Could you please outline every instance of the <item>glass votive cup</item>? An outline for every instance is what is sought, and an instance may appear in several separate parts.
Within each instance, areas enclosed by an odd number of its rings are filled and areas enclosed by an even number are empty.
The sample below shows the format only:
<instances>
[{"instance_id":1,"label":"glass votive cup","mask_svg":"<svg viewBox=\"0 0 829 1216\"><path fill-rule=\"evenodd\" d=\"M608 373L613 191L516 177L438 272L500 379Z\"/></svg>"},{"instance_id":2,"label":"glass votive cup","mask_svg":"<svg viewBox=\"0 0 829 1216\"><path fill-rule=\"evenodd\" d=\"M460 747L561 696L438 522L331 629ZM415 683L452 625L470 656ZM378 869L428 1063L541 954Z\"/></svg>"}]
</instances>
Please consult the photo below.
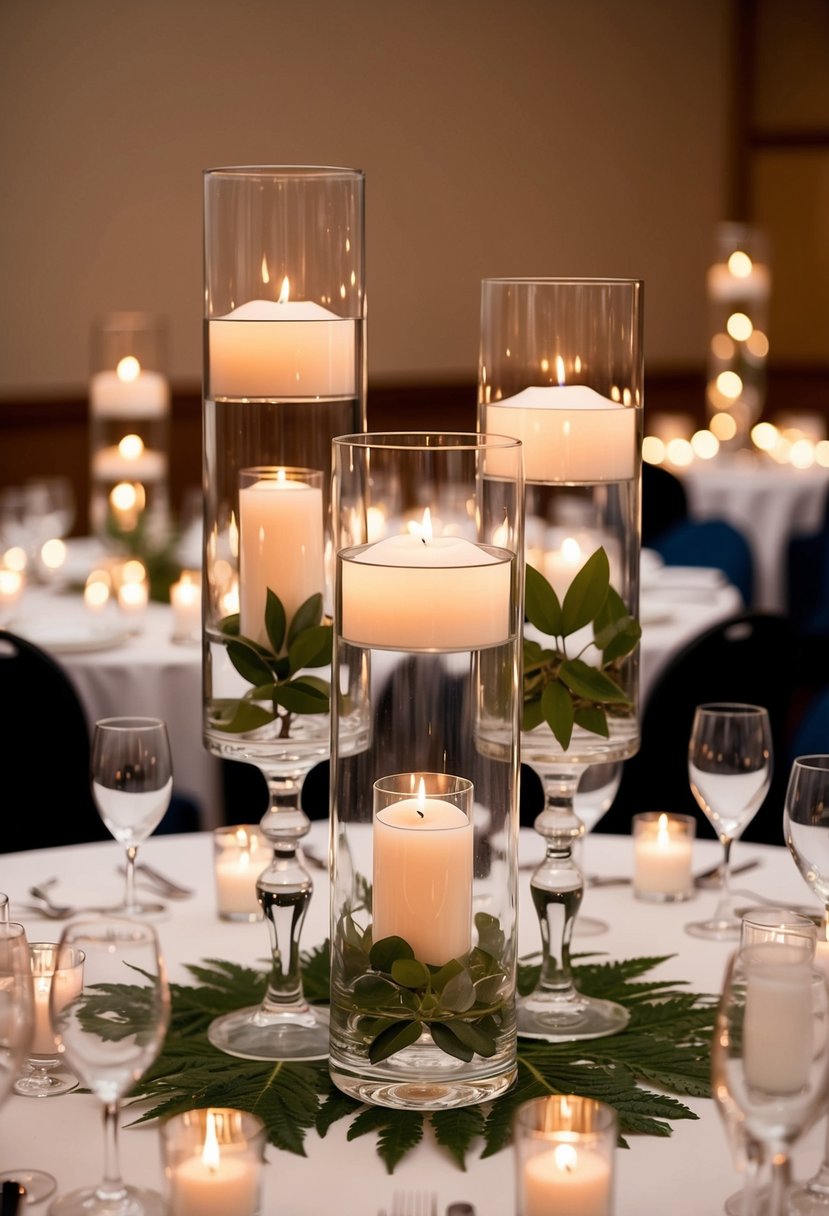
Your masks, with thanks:
<instances>
[{"instance_id":1,"label":"glass votive cup","mask_svg":"<svg viewBox=\"0 0 829 1216\"><path fill-rule=\"evenodd\" d=\"M170 600L173 622L171 637L172 641L182 644L196 644L201 641L202 631L201 592L201 573L196 571L183 571L179 580L170 586Z\"/></svg>"},{"instance_id":2,"label":"glass votive cup","mask_svg":"<svg viewBox=\"0 0 829 1216\"><path fill-rule=\"evenodd\" d=\"M551 1212L578 1213L582 1216L611 1216L614 1208L614 1163L619 1119L614 1109L598 1101L573 1095L554 1095L529 1101L518 1108L514 1124L514 1145L516 1172L516 1216L547 1216Z\"/></svg>"},{"instance_id":3,"label":"glass votive cup","mask_svg":"<svg viewBox=\"0 0 829 1216\"><path fill-rule=\"evenodd\" d=\"M262 831L256 825L237 825L214 829L214 868L218 916L222 919L231 921L252 922L263 919L263 912L258 900L256 886L258 877L271 862L272 849Z\"/></svg>"},{"instance_id":4,"label":"glass votive cup","mask_svg":"<svg viewBox=\"0 0 829 1216\"><path fill-rule=\"evenodd\" d=\"M81 993L83 985L83 967L85 956L83 950L50 942L33 942L28 946L32 976L34 1025L29 1053L25 1062L26 1070L14 1083L14 1092L29 1097L49 1097L70 1091L79 1085L78 1078L63 1065L62 1051L58 1045L53 1027L53 1018Z\"/></svg>"},{"instance_id":5,"label":"glass votive cup","mask_svg":"<svg viewBox=\"0 0 829 1216\"><path fill-rule=\"evenodd\" d=\"M633 891L637 898L653 902L674 902L690 899L694 893L692 858L696 824L693 816L650 812L633 815L633 837L634 859Z\"/></svg>"},{"instance_id":6,"label":"glass votive cup","mask_svg":"<svg viewBox=\"0 0 829 1216\"><path fill-rule=\"evenodd\" d=\"M262 1169L266 1136L263 1121L249 1112L230 1108L211 1107L183 1112L164 1121L160 1129L166 1203L169 1216L208 1216L212 1213L231 1213L235 1216L258 1216L261 1210Z\"/></svg>"},{"instance_id":7,"label":"glass votive cup","mask_svg":"<svg viewBox=\"0 0 829 1216\"><path fill-rule=\"evenodd\" d=\"M805 944L810 945L813 954L818 940L818 928L814 920L788 908L761 906L748 909L741 915L740 948L763 944L799 945Z\"/></svg>"}]
</instances>

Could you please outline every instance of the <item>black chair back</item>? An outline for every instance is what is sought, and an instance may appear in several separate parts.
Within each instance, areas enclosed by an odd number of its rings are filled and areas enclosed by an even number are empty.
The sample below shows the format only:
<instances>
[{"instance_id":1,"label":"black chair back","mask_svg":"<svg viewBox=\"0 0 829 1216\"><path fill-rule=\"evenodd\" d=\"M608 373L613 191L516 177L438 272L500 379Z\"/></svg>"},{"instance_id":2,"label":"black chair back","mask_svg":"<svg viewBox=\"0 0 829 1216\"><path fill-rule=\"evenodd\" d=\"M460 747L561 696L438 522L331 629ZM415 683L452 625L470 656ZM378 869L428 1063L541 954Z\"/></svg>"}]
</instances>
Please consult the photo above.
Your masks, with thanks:
<instances>
[{"instance_id":1,"label":"black chair back","mask_svg":"<svg viewBox=\"0 0 829 1216\"><path fill-rule=\"evenodd\" d=\"M788 619L778 614L750 612L732 617L704 632L674 656L658 677L644 707L641 720L641 745L638 754L625 762L621 785L613 805L595 831L630 832L632 815L640 811L665 811L694 815L698 824L698 835L710 837L715 834L691 793L688 777L687 750L695 708L704 702L727 701L764 705L769 711L774 752L771 789L760 809L742 835L743 839L783 845L782 812L788 773L788 735L794 688L792 655L796 641Z\"/></svg>"}]
</instances>

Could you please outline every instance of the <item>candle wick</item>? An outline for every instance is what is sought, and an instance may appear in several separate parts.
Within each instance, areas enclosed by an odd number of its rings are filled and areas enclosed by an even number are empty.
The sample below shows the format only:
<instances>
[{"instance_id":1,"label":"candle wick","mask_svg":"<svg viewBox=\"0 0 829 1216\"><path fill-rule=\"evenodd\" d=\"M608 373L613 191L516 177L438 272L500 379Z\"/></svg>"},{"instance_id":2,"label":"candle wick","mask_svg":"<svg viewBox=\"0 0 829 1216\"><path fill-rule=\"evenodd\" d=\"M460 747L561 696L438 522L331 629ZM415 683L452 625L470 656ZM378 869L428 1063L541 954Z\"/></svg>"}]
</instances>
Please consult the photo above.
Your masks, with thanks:
<instances>
[{"instance_id":1,"label":"candle wick","mask_svg":"<svg viewBox=\"0 0 829 1216\"><path fill-rule=\"evenodd\" d=\"M425 536L421 536L421 541L424 545L425 547L426 543L426 539Z\"/></svg>"},{"instance_id":2,"label":"candle wick","mask_svg":"<svg viewBox=\"0 0 829 1216\"><path fill-rule=\"evenodd\" d=\"M418 807L416 810L417 815L422 818L425 818L425 814L423 810L422 810Z\"/></svg>"}]
</instances>

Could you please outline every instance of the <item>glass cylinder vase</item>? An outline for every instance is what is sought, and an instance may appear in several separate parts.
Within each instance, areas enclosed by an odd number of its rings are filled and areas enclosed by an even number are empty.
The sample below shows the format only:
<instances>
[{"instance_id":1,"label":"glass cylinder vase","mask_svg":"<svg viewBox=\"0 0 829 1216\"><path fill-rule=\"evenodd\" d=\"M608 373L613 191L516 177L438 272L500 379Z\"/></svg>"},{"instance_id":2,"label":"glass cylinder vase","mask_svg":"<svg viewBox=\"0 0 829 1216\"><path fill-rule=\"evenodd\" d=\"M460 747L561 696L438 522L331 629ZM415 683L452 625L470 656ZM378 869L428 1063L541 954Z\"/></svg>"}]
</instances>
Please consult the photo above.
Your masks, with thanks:
<instances>
[{"instance_id":1,"label":"glass cylinder vase","mask_svg":"<svg viewBox=\"0 0 829 1216\"><path fill-rule=\"evenodd\" d=\"M339 436L334 442L333 509L338 530L333 668L338 686L332 709L332 852L330 1072L337 1087L364 1102L405 1109L439 1109L486 1101L507 1088L516 1076L515 972L519 661L523 576L523 491L520 443L504 437L431 433Z\"/></svg>"},{"instance_id":2,"label":"glass cylinder vase","mask_svg":"<svg viewBox=\"0 0 829 1216\"><path fill-rule=\"evenodd\" d=\"M275 730L231 731L217 728L211 705L224 694L225 677L235 680L233 664L228 662L226 620L238 611L242 469L257 467L301 467L321 472L323 569L320 587L327 616L331 609L331 529L329 495L332 437L365 428L364 279L364 174L347 168L263 166L218 168L206 172L204 182L205 295L203 453L205 507L204 548L204 638L205 736L208 749L222 756L250 761L251 746L275 736ZM253 636L265 628L263 615Z\"/></svg>"},{"instance_id":3,"label":"glass cylinder vase","mask_svg":"<svg viewBox=\"0 0 829 1216\"><path fill-rule=\"evenodd\" d=\"M167 351L166 324L162 318L149 312L113 312L94 324L92 336L92 372L89 386L90 496L90 530L108 545L129 553L146 552L165 545L170 527L169 480L169 436L170 390L166 375Z\"/></svg>"}]
</instances>

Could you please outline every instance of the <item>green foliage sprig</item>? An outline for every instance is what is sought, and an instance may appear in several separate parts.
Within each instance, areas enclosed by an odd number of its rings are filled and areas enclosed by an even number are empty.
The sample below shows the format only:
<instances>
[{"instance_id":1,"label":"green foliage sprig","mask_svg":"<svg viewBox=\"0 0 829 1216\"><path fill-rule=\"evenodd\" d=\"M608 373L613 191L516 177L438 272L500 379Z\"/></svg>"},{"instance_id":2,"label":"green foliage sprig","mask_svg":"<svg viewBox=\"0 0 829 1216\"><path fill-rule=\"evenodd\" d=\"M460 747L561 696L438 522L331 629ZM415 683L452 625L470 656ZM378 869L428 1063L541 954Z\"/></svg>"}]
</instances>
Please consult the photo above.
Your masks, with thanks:
<instances>
[{"instance_id":1,"label":"green foliage sprig","mask_svg":"<svg viewBox=\"0 0 829 1216\"><path fill-rule=\"evenodd\" d=\"M617 1110L622 1138L633 1133L670 1137L674 1120L698 1118L679 1097L710 1097L710 1046L717 1001L710 996L688 992L682 982L641 979L671 955L612 962L575 963L573 971L580 992L619 1002L631 1010L630 1022L622 1032L605 1038L556 1044L519 1039L516 1082L509 1091L488 1105L425 1113L364 1106L339 1091L330 1079L327 1063L263 1063L228 1056L209 1044L206 1031L215 1016L262 1001L267 986L267 974L218 959L187 967L197 985L171 985L173 1019L162 1052L132 1093L143 1109L135 1122L145 1122L198 1107L229 1106L254 1112L264 1120L271 1144L303 1156L305 1133L314 1128L321 1137L338 1120L349 1119L348 1140L376 1133L378 1154L389 1172L421 1141L429 1125L440 1147L463 1169L472 1151L491 1157L507 1145L517 1106L530 1099L556 1093L572 1093L606 1102ZM327 944L301 956L305 995L312 1000L328 999L329 953ZM538 966L519 965L519 991L530 991L537 980Z\"/></svg>"},{"instance_id":2,"label":"green foliage sprig","mask_svg":"<svg viewBox=\"0 0 829 1216\"><path fill-rule=\"evenodd\" d=\"M609 738L608 715L631 712L632 704L617 680L623 659L633 651L642 633L639 624L629 613L619 594L610 585L610 570L606 551L600 546L582 566L561 601L553 587L534 567L526 565L525 614L535 628L554 640L551 647L525 637L523 645L523 730L529 731L546 722L563 750L568 750L574 726ZM581 656L587 645L577 654L568 654L567 639L592 624L593 644L602 656L598 665L590 665Z\"/></svg>"},{"instance_id":3,"label":"green foliage sprig","mask_svg":"<svg viewBox=\"0 0 829 1216\"><path fill-rule=\"evenodd\" d=\"M211 702L211 726L228 733L240 733L255 730L275 722L278 726L278 737L289 738L293 716L328 713L330 705L330 682L306 673L308 668L327 667L331 663L333 627L322 623L323 613L322 594L314 594L301 604L289 625L281 599L268 587L266 596L265 627L270 647L240 635L239 613L224 617L219 626L221 633L228 638L227 653L234 668L252 686L242 698L227 699L217 698Z\"/></svg>"},{"instance_id":4,"label":"green foliage sprig","mask_svg":"<svg viewBox=\"0 0 829 1216\"><path fill-rule=\"evenodd\" d=\"M465 957L452 959L438 967L418 961L410 944L396 935L373 942L371 926L362 932L349 917L341 935L341 947L348 976L354 977L351 989L359 1032L369 1039L368 1058L375 1065L416 1042L427 1028L435 1045L450 1056L469 1062L475 1054L488 1058L495 1055L503 1020L503 998L508 976L500 960L506 942L498 919L480 911L474 916L479 942Z\"/></svg>"}]
</instances>

